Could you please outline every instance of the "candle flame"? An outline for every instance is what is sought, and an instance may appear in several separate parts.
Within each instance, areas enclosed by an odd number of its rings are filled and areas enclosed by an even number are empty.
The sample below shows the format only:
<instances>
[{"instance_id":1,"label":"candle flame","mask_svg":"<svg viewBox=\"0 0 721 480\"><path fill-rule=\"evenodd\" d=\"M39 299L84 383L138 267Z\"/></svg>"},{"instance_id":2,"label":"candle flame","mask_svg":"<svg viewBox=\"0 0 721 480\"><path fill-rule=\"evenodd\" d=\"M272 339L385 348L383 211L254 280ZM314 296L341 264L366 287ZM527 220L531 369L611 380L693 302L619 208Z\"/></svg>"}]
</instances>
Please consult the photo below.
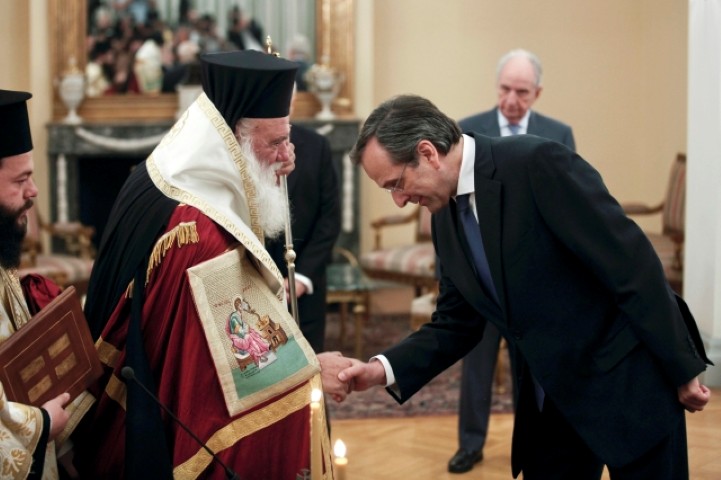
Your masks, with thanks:
<instances>
[{"instance_id":1,"label":"candle flame","mask_svg":"<svg viewBox=\"0 0 721 480\"><path fill-rule=\"evenodd\" d=\"M342 440L338 439L335 443L333 449L334 455L337 457L345 457L346 455L346 446L344 442Z\"/></svg>"},{"instance_id":2,"label":"candle flame","mask_svg":"<svg viewBox=\"0 0 721 480\"><path fill-rule=\"evenodd\" d=\"M314 388L311 393L311 402L320 402L320 401L322 397L322 392L320 389Z\"/></svg>"}]
</instances>

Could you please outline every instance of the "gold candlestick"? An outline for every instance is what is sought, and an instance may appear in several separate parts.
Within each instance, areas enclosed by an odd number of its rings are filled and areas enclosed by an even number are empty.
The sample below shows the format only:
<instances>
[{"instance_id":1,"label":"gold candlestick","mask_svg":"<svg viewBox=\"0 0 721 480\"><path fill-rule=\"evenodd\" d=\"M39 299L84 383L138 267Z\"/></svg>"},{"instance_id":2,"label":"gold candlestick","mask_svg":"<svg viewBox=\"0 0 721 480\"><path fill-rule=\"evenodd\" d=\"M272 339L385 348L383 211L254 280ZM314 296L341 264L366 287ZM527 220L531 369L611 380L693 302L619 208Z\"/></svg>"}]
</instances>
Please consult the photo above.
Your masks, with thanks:
<instances>
[{"instance_id":1,"label":"gold candlestick","mask_svg":"<svg viewBox=\"0 0 721 480\"><path fill-rule=\"evenodd\" d=\"M322 457L322 448L321 444L322 432L321 406L322 392L318 389L313 389L311 393L310 414L311 412L311 447L310 451L311 469L311 480L322 480L323 476Z\"/></svg>"}]
</instances>

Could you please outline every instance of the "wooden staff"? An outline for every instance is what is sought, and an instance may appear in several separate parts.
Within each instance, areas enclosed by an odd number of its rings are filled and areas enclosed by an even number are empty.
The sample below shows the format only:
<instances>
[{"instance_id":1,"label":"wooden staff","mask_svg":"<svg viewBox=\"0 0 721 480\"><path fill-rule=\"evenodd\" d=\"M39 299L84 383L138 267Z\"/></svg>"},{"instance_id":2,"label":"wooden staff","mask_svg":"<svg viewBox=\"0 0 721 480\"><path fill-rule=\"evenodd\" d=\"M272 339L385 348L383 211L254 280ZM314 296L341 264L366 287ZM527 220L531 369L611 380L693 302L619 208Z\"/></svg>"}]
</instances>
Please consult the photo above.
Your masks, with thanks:
<instances>
[{"instance_id":1,"label":"wooden staff","mask_svg":"<svg viewBox=\"0 0 721 480\"><path fill-rule=\"evenodd\" d=\"M300 326L295 278L295 264L296 254L294 250L292 232L290 210L290 203L287 184L287 176L284 175L279 178L280 182L280 186L284 196L286 204L285 233L285 259L288 271L288 275L289 299L291 307L291 313L298 326ZM279 56L278 52L273 52L271 38L269 34L266 38L266 50L268 54Z\"/></svg>"}]
</instances>

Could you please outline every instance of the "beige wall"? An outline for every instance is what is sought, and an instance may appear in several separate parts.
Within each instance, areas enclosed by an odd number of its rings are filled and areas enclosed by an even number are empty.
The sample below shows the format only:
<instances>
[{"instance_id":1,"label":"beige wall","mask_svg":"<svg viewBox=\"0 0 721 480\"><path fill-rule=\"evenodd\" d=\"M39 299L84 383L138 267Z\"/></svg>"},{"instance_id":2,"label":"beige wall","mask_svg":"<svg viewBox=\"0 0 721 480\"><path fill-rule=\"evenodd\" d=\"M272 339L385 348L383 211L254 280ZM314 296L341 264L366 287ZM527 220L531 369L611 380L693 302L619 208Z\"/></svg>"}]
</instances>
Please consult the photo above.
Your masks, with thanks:
<instances>
[{"instance_id":1,"label":"beige wall","mask_svg":"<svg viewBox=\"0 0 721 480\"><path fill-rule=\"evenodd\" d=\"M30 21L29 17L30 13L28 2L16 0L6 1L1 4L2 10L0 17L0 38L2 38L4 47L0 49L0 63L3 67L0 71L0 88L7 89L18 89L27 88L29 81L29 55L30 47L27 41Z\"/></svg>"},{"instance_id":2,"label":"beige wall","mask_svg":"<svg viewBox=\"0 0 721 480\"><path fill-rule=\"evenodd\" d=\"M687 3L677 0L607 0L595 2L572 0L449 0L441 3L436 0L357 0L357 67L358 113L361 118L384 99L399 93L415 93L427 96L449 115L459 118L495 105L494 85L496 60L509 49L522 47L535 51L545 64L544 91L535 108L573 125L580 153L600 170L613 194L622 201L635 199L653 202L662 198L669 166L676 152L686 150L686 89ZM39 206L46 213L48 197L45 123L49 120L51 91L46 0L2 0L0 22L0 65L0 87L33 91L30 112L35 148L37 178L41 191ZM361 224L396 209L385 192L364 180ZM370 231L362 229L363 249L370 246ZM659 218L642 225L659 229Z\"/></svg>"},{"instance_id":3,"label":"beige wall","mask_svg":"<svg viewBox=\"0 0 721 480\"><path fill-rule=\"evenodd\" d=\"M45 126L51 115L50 111L51 83L49 76L49 49L47 33L47 0L0 0L1 13L0 20L0 56L0 88L4 89L28 91L34 95L29 104L29 114L34 147L35 177L40 193L37 201L42 214L47 218L49 189L48 184L47 151L46 147L47 137Z\"/></svg>"},{"instance_id":4,"label":"beige wall","mask_svg":"<svg viewBox=\"0 0 721 480\"><path fill-rule=\"evenodd\" d=\"M511 48L526 48L538 54L544 65L544 92L535 105L538 111L565 121L573 127L579 152L601 172L611 192L621 201L642 200L654 203L662 198L669 169L676 152L686 149L686 83L687 3L676 0L607 0L594 2L573 0L450 0L444 3L433 0L380 0L373 3L373 32L358 35L361 50L364 37L372 37L373 63L370 76L361 73L357 84L373 82L373 105L360 104L359 113L365 117L373 106L394 95L404 93L425 95L450 116L460 118L495 105L495 71L497 59ZM383 212L392 212L395 208L387 194L366 181L364 185L363 225ZM363 248L370 246L370 232L363 231ZM643 226L659 229L661 219L657 218Z\"/></svg>"}]
</instances>

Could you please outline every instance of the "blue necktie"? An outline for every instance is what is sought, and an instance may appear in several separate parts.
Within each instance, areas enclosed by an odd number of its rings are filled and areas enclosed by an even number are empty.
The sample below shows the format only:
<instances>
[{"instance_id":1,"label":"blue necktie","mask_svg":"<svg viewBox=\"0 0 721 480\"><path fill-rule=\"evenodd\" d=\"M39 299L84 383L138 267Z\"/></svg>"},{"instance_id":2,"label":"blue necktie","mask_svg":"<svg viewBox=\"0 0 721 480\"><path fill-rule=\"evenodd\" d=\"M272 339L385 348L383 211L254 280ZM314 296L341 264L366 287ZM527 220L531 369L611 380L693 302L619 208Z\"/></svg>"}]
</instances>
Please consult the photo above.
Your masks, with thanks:
<instances>
[{"instance_id":1,"label":"blue necktie","mask_svg":"<svg viewBox=\"0 0 721 480\"><path fill-rule=\"evenodd\" d=\"M460 220L462 225L473 260L473 264L477 275L486 292L498 303L498 297L492 279L488 262L483 245L482 237L479 225L474 215L469 202L469 194L460 195L456 198Z\"/></svg>"},{"instance_id":2,"label":"blue necktie","mask_svg":"<svg viewBox=\"0 0 721 480\"><path fill-rule=\"evenodd\" d=\"M519 133L521 126L518 124L509 124L508 126L509 130L511 133L511 135L515 135Z\"/></svg>"},{"instance_id":3,"label":"blue necktie","mask_svg":"<svg viewBox=\"0 0 721 480\"><path fill-rule=\"evenodd\" d=\"M487 259L483 245L480 227L474 215L469 202L469 194L464 194L456 197L459 216L473 260L475 270L486 292L498 303L498 297L492 279ZM536 402L540 412L543 410L543 405L545 397L545 393L540 385L535 378L531 375L534 387Z\"/></svg>"}]
</instances>

